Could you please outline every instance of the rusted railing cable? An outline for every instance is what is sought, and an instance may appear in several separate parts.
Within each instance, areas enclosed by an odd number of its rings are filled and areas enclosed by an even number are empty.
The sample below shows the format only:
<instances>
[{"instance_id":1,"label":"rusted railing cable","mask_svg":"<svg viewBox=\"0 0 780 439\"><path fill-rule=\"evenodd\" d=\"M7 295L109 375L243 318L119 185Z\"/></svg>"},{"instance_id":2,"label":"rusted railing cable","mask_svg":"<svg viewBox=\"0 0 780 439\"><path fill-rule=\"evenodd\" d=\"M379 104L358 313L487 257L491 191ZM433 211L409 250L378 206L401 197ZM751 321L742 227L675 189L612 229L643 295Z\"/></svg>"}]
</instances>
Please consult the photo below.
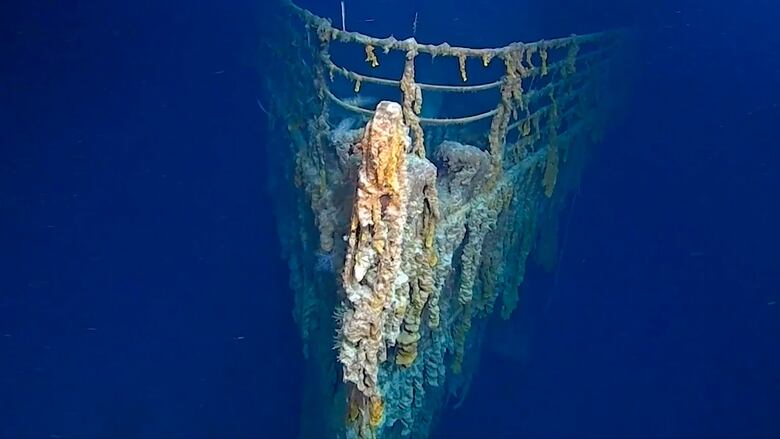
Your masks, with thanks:
<instances>
[{"instance_id":1,"label":"rusted railing cable","mask_svg":"<svg viewBox=\"0 0 780 439\"><path fill-rule=\"evenodd\" d=\"M496 57L522 48L526 50L552 49L566 46L575 42L581 45L606 40L614 36L618 32L612 31L580 35L572 35L565 37L528 43L513 43L500 48L490 48L480 49L452 46L446 43L436 45L419 43L413 38L398 41L395 37L379 38L371 37L360 33L341 30L333 27L329 21L295 5L289 0L284 1L298 14L307 25L315 29L325 29L330 40L345 42L351 42L381 48L386 51L395 50L406 52L412 50L437 56L462 56L478 58L484 57Z\"/></svg>"},{"instance_id":2,"label":"rusted railing cable","mask_svg":"<svg viewBox=\"0 0 780 439\"><path fill-rule=\"evenodd\" d=\"M397 87L401 84L399 80L395 80L370 76L357 73L336 64L328 57L320 57L329 71L338 73L344 77L352 81L358 81L362 83L372 83L392 87ZM458 86L437 84L415 83L423 90L437 92L469 93L485 91L497 88L501 85L501 79L492 82L483 84ZM577 63L583 63L601 59L601 56L607 54L608 48L589 52L584 55L577 57ZM562 59L549 66L547 75L552 74L562 68L567 66L568 60ZM537 66L527 69L525 79L538 77L542 67Z\"/></svg>"},{"instance_id":3,"label":"rusted railing cable","mask_svg":"<svg viewBox=\"0 0 780 439\"><path fill-rule=\"evenodd\" d=\"M463 125L486 119L495 115L498 110L494 109L476 115L454 118L420 118L420 124L430 126ZM541 88L524 93L527 105L540 97L547 96L552 89L580 80L584 78L584 74L575 74L562 81L552 82ZM328 98L342 108L349 111L369 117L373 116L374 111L356 106L346 102L333 94L330 90L326 88L325 93ZM542 114L547 105L533 112L530 118L527 116L511 124L507 128L507 132L516 128L527 119L531 119L536 114Z\"/></svg>"}]
</instances>

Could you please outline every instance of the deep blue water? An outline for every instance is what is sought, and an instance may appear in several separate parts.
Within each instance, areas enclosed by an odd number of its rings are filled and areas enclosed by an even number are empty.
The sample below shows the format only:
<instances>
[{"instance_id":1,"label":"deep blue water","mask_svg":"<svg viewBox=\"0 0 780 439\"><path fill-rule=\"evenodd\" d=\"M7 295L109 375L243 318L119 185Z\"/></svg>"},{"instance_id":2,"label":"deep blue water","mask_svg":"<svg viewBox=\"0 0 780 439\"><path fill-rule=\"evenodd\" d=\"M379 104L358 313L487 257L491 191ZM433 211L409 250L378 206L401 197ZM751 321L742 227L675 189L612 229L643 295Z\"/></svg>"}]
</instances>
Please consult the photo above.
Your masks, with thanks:
<instances>
[{"instance_id":1,"label":"deep blue water","mask_svg":"<svg viewBox=\"0 0 780 439\"><path fill-rule=\"evenodd\" d=\"M0 75L0 438L236 438L291 437L296 435L302 365L301 347L292 317L292 301L265 184L265 121L254 100L261 92L259 53L268 1L170 2L138 0L131 2L29 2L15 9L3 3L2 65ZM564 254L556 279L534 272L529 280L549 303L535 317L531 361L525 369L489 353L464 405L448 416L441 437L737 438L780 437L780 338L779 210L780 34L775 27L780 7L772 1L595 1L416 1L397 1L388 14L377 14L369 2L347 1L350 20L357 30L404 34L415 11L420 11L419 38L477 45L509 42L515 31L549 37L630 25L637 30L631 99L586 173L571 213ZM338 1L312 0L301 4L335 18L339 13ZM525 12L541 19L518 24Z\"/></svg>"}]
</instances>

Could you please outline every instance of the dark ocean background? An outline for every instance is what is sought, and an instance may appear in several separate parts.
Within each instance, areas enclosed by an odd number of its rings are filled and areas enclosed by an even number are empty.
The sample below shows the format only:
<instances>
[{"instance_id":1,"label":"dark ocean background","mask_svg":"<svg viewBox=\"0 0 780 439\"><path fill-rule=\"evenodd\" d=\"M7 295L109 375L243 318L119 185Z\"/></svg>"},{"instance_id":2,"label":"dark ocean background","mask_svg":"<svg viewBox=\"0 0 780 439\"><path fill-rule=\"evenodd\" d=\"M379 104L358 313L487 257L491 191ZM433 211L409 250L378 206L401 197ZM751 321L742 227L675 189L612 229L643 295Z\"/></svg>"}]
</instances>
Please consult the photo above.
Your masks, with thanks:
<instances>
[{"instance_id":1,"label":"dark ocean background","mask_svg":"<svg viewBox=\"0 0 780 439\"><path fill-rule=\"evenodd\" d=\"M266 188L266 119L255 102L263 97L262 72L274 64L261 50L271 1L68 1L2 3L0 10L0 403L0 438L293 438L297 432L302 364L301 344L292 317L293 299ZM353 30L404 37L417 11L419 40L485 47L505 43L519 36L553 37L626 26L635 29L631 95L585 175L575 205L569 208L563 257L555 275L532 272L528 282L544 304L535 316L530 362L521 366L488 351L464 405L446 415L440 438L780 438L780 207L778 203L780 144L780 3L768 0L590 1L559 0L497 1L430 0L348 1L348 22ZM324 16L340 16L338 0L313 0L299 3Z\"/></svg>"}]
</instances>

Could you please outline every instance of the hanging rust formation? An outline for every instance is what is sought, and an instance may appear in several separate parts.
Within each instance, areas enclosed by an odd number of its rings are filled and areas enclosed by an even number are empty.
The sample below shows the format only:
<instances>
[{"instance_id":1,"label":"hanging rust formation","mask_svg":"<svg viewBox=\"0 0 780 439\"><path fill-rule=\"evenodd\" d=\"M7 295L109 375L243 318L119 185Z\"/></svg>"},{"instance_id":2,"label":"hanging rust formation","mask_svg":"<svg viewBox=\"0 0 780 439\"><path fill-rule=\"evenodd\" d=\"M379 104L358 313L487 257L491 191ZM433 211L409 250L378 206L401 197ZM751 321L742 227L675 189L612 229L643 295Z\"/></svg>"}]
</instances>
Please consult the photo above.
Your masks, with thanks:
<instances>
[{"instance_id":1,"label":"hanging rust formation","mask_svg":"<svg viewBox=\"0 0 780 439\"><path fill-rule=\"evenodd\" d=\"M548 270L554 269L558 247L558 218L578 183L591 147L598 144L617 105L622 32L614 31L480 49L421 44L412 39L378 38L345 31L285 0L272 21L271 33L279 38L265 49L274 67L263 77L269 97L269 179L283 252L290 269L290 287L295 292L294 317L300 331L306 363L300 437L427 438L446 404L457 404L465 398L491 321L522 319L524 277L532 259ZM431 94L468 101L480 95L494 96L489 108L456 116L425 112ZM452 67L447 83L429 83L418 80L419 61L423 55ZM368 86L393 92L396 97L365 105L358 99ZM348 49L369 73L359 73L355 66L332 60L335 45ZM487 72L497 73L491 80L481 81ZM335 85L339 79L349 84L340 90ZM396 66L393 77L385 73Z\"/></svg>"}]
</instances>

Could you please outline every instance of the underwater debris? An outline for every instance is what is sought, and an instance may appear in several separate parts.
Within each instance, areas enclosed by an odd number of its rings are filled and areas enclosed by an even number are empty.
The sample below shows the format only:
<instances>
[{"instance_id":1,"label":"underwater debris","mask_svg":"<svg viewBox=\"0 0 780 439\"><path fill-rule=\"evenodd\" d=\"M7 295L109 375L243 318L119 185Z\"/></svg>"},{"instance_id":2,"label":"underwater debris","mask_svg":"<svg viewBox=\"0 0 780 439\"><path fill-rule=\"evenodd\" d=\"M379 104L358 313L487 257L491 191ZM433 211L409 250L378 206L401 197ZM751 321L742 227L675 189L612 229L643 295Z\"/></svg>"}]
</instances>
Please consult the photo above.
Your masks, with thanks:
<instances>
[{"instance_id":1,"label":"underwater debris","mask_svg":"<svg viewBox=\"0 0 780 439\"><path fill-rule=\"evenodd\" d=\"M602 91L617 84L613 59L621 33L607 32L482 49L420 44L413 39L375 38L342 29L288 2L288 9L276 18L280 36L297 43L278 53L280 68L271 79L275 92L268 106L275 119L287 121L274 127L270 151L278 165L270 171L283 251L290 267L291 287L295 292L295 318L304 341L307 375L301 437L427 438L446 403L460 403L468 394L488 320L509 319L520 305L528 258L542 250L537 260L548 266L554 257L556 218L580 175L586 149L601 137L618 98ZM365 52L365 63L378 68L377 49L404 57L400 78L381 78L353 72L336 64L330 57L330 42L340 42ZM458 72L448 66L449 80L439 85L421 81L416 68L421 53L458 62ZM340 76L356 94L341 98L334 95L327 77ZM379 87L401 94L399 102L379 101L364 91ZM497 57L502 67L467 73L468 58L480 60L485 68ZM500 72L490 82L471 84L495 69ZM472 109L473 102L488 103L487 109ZM316 30L319 40L312 45L308 35ZM449 115L454 108L465 110L462 116Z\"/></svg>"}]
</instances>

